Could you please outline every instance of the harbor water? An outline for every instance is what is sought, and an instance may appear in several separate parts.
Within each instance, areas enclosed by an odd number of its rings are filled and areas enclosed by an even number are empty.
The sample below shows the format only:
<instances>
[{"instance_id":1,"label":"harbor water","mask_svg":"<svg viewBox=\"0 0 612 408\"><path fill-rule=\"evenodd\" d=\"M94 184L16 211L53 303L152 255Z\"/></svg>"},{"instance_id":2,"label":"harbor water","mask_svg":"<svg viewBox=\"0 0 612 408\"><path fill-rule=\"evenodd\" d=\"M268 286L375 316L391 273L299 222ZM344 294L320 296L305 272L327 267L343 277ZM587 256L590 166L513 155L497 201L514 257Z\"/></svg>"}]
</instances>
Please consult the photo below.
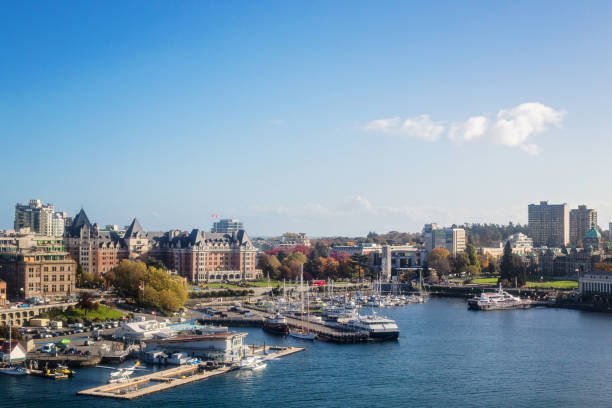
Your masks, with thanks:
<instances>
[{"instance_id":1,"label":"harbor water","mask_svg":"<svg viewBox=\"0 0 612 408\"><path fill-rule=\"evenodd\" d=\"M396 320L401 330L400 342L342 345L320 342L312 343L265 334L259 328L237 329L249 333L247 343L266 343L270 345L296 345L307 347L304 352L269 361L266 369L252 372L236 371L130 401L77 396L77 391L105 383L109 370L94 368L81 368L74 379L57 381L31 376L18 377L0 376L0 407L152 407L363 407L510 406L555 407L612 406L612 354L610 350L612 338L612 315L581 312L572 310L540 308L521 310L483 312L468 311L463 299L434 299L428 303L383 309L378 312Z\"/></svg>"}]
</instances>

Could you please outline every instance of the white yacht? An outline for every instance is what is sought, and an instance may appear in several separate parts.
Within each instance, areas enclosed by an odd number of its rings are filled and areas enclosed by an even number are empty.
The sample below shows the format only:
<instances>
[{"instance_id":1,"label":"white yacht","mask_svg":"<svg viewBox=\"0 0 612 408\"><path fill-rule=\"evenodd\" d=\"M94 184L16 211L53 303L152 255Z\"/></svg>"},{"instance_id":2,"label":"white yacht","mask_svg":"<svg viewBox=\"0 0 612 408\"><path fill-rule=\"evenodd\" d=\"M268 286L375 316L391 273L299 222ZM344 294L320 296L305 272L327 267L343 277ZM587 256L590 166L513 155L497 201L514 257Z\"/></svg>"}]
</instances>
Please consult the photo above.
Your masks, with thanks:
<instances>
[{"instance_id":1,"label":"white yacht","mask_svg":"<svg viewBox=\"0 0 612 408\"><path fill-rule=\"evenodd\" d=\"M489 293L484 292L480 295L468 300L468 309L475 310L497 310L520 309L524 309L532 307L532 301L528 299L521 299L520 297L514 296L503 290L500 283L499 289L495 292Z\"/></svg>"},{"instance_id":2,"label":"white yacht","mask_svg":"<svg viewBox=\"0 0 612 408\"><path fill-rule=\"evenodd\" d=\"M399 339L399 329L395 321L375 314L359 316L354 319L349 320L341 325L340 327L346 330L355 331L368 332L370 339L377 341L395 341Z\"/></svg>"}]
</instances>

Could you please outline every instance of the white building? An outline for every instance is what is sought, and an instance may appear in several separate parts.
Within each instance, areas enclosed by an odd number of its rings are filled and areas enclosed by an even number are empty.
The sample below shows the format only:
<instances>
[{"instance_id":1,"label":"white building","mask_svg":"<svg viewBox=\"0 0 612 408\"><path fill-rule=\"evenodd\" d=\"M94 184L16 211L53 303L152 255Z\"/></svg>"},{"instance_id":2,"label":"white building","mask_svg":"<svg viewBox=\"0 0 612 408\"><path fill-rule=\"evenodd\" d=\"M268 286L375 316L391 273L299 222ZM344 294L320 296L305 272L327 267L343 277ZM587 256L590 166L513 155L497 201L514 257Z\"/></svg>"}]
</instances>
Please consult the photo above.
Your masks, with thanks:
<instances>
[{"instance_id":1,"label":"white building","mask_svg":"<svg viewBox=\"0 0 612 408\"><path fill-rule=\"evenodd\" d=\"M243 343L248 333L228 332L218 333L199 335L181 336L164 339L153 339L146 341L147 348L147 352L154 350L178 351L184 353L207 360L226 361L235 361L241 358L248 351Z\"/></svg>"},{"instance_id":2,"label":"white building","mask_svg":"<svg viewBox=\"0 0 612 408\"><path fill-rule=\"evenodd\" d=\"M522 233L511 234L506 240L504 240L501 244L502 247L504 247L508 241L509 241L514 253L519 254L517 255L522 255L526 253L532 252L533 248L533 239Z\"/></svg>"},{"instance_id":3,"label":"white building","mask_svg":"<svg viewBox=\"0 0 612 408\"><path fill-rule=\"evenodd\" d=\"M13 340L9 345L9 341L3 341L0 351L0 357L1 361L6 362L18 362L26 360L26 351L24 347L17 341Z\"/></svg>"},{"instance_id":4,"label":"white building","mask_svg":"<svg viewBox=\"0 0 612 408\"><path fill-rule=\"evenodd\" d=\"M582 276L579 277L579 290L581 294L612 294L612 271L607 271L593 270L589 272L585 272Z\"/></svg>"}]
</instances>

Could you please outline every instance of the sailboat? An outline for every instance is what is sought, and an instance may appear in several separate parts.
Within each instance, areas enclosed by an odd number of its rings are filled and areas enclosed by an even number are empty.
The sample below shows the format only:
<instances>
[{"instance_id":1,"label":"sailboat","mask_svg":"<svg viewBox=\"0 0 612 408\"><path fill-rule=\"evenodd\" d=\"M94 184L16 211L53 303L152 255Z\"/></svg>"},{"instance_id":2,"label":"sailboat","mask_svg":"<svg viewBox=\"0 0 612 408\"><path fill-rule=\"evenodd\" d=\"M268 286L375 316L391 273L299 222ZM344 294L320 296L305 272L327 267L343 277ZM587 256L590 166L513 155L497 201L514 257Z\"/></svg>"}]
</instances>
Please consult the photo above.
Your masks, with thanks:
<instances>
[{"instance_id":1,"label":"sailboat","mask_svg":"<svg viewBox=\"0 0 612 408\"><path fill-rule=\"evenodd\" d=\"M7 375L25 375L30 373L26 368L12 364L11 358L12 346L12 320L9 320L9 347L8 345L9 353L9 364L6 366L0 368L0 373Z\"/></svg>"},{"instance_id":2,"label":"sailboat","mask_svg":"<svg viewBox=\"0 0 612 408\"><path fill-rule=\"evenodd\" d=\"M304 327L304 311L303 278L303 264L301 268L300 283L300 298L301 306L300 311L301 325L301 329L294 329L289 331L290 336L304 340L313 340L317 337L314 332L310 332L309 327L310 323L309 312L309 291L307 291L307 311L306 330Z\"/></svg>"}]
</instances>

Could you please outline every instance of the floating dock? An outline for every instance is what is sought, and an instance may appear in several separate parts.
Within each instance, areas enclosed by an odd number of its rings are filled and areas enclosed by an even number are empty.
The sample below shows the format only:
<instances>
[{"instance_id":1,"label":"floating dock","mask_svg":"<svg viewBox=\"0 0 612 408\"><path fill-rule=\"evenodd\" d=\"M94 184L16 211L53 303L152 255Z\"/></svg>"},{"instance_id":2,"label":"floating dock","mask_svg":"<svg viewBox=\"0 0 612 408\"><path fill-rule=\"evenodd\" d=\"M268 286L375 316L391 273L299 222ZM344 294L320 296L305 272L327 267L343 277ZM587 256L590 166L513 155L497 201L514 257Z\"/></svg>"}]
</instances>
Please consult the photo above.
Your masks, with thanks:
<instances>
[{"instance_id":1,"label":"floating dock","mask_svg":"<svg viewBox=\"0 0 612 408\"><path fill-rule=\"evenodd\" d=\"M124 383L108 384L80 391L76 394L83 395L121 399L135 399L153 393L165 390L211 377L232 371L236 368L229 366L224 366L207 371L203 365L186 365L160 371L147 375L131 378ZM266 347L268 353L265 357L272 358L281 357L302 351L305 348L289 347Z\"/></svg>"}]
</instances>

